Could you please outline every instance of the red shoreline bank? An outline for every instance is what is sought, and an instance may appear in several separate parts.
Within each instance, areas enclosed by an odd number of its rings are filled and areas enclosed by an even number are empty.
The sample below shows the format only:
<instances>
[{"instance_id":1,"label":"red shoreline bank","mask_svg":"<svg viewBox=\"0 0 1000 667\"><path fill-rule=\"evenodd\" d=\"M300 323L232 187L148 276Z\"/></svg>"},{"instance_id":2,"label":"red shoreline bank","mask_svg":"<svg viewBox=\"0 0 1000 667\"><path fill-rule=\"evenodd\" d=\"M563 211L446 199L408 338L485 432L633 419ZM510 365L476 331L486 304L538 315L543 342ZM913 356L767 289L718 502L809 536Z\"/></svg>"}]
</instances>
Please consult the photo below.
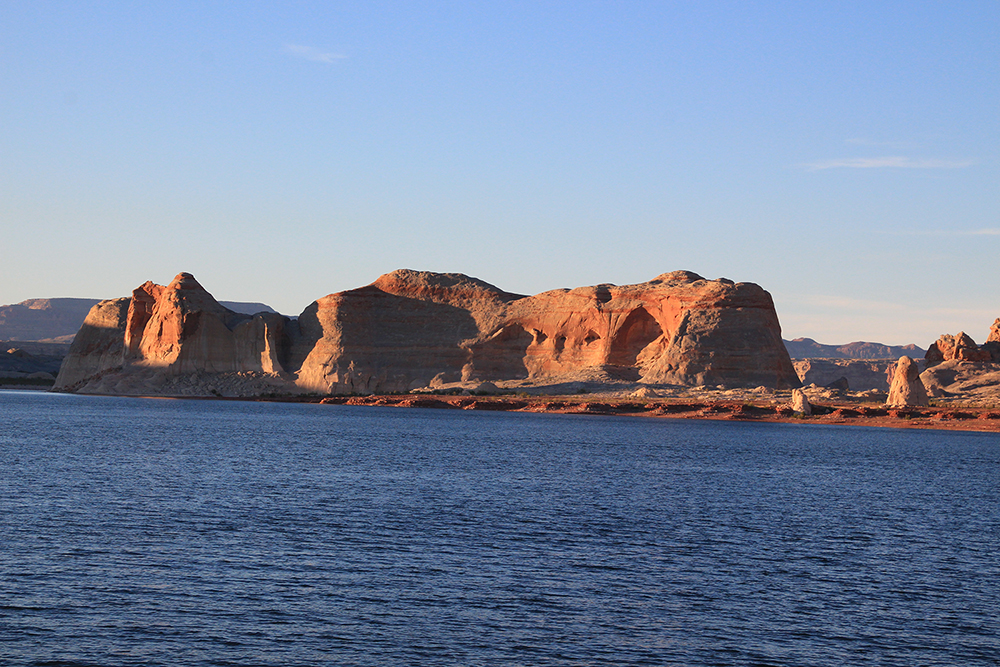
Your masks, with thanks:
<instances>
[{"instance_id":1,"label":"red shoreline bank","mask_svg":"<svg viewBox=\"0 0 1000 667\"><path fill-rule=\"evenodd\" d=\"M813 405L814 414L809 416L796 415L788 406L750 402L682 400L639 401L631 400L596 400L579 397L534 397L415 395L338 396L321 399L321 404L529 412L563 414L613 415L671 418L806 424L824 424L985 432L1000 432L1000 411L995 409L938 407L906 408L888 408L874 404L838 403Z\"/></svg>"}]
</instances>

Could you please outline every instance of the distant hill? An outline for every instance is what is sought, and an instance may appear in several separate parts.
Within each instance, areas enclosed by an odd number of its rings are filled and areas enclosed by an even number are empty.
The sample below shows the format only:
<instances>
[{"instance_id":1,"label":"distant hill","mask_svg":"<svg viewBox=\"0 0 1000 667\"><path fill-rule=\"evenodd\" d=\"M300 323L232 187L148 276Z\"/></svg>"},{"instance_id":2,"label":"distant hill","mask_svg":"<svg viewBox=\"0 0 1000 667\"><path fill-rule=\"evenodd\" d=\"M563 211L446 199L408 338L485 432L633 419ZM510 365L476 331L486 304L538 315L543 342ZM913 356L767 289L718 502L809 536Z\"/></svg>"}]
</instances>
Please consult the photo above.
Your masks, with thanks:
<instances>
[{"instance_id":1,"label":"distant hill","mask_svg":"<svg viewBox=\"0 0 1000 667\"><path fill-rule=\"evenodd\" d=\"M262 303L250 302L218 301L221 305L235 312L252 315L262 312L277 313L274 309L267 305Z\"/></svg>"},{"instance_id":2,"label":"distant hill","mask_svg":"<svg viewBox=\"0 0 1000 667\"><path fill-rule=\"evenodd\" d=\"M30 299L17 304L0 306L0 340L31 341L46 340L75 335L92 306L99 302L95 299L69 298L54 298L50 299Z\"/></svg>"},{"instance_id":3,"label":"distant hill","mask_svg":"<svg viewBox=\"0 0 1000 667\"><path fill-rule=\"evenodd\" d=\"M783 340L791 358L796 359L818 358L835 359L882 359L891 358L896 359L902 356L908 356L912 358L923 358L927 351L913 344L898 346L890 346L879 343L865 342L854 342L839 346L833 345L821 344L810 338L798 338L790 341Z\"/></svg>"},{"instance_id":4,"label":"distant hill","mask_svg":"<svg viewBox=\"0 0 1000 667\"><path fill-rule=\"evenodd\" d=\"M68 344L76 334L92 306L98 303L98 299L72 298L27 299L17 304L0 306L0 341L48 341ZM275 312L271 307L261 303L222 301L223 306L240 313L253 314L260 312Z\"/></svg>"}]
</instances>

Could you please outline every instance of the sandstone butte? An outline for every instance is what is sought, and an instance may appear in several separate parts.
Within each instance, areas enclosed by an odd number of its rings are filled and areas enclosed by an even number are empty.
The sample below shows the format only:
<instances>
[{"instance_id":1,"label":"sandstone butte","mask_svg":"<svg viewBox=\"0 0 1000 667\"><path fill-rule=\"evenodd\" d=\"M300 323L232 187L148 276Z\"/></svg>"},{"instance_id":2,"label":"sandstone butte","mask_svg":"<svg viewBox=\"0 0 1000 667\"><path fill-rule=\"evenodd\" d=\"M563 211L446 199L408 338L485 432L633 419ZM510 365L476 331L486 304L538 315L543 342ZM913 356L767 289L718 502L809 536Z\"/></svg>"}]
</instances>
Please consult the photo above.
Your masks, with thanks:
<instances>
[{"instance_id":1,"label":"sandstone butte","mask_svg":"<svg viewBox=\"0 0 1000 667\"><path fill-rule=\"evenodd\" d=\"M56 390L106 394L251 396L266 393L360 394L398 392L456 382L522 381L543 384L582 376L664 385L788 388L800 384L782 340L771 296L757 284L705 279L686 270L663 274L648 282L626 286L605 285L548 291L531 297L512 294L466 275L398 270L382 276L369 286L328 295L310 304L297 319L270 313L240 315L220 305L190 274L181 273L167 287L145 282L128 297L100 302L91 309L58 375Z\"/></svg>"}]
</instances>

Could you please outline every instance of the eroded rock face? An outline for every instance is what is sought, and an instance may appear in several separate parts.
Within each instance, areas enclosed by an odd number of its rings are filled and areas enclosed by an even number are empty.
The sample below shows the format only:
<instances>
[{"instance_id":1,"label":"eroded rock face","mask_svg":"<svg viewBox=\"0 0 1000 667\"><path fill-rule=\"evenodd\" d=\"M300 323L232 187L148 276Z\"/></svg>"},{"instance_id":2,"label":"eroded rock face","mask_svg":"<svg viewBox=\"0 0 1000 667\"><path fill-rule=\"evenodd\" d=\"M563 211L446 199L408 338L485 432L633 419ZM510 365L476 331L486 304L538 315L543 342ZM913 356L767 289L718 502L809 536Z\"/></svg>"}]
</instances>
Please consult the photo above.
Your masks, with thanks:
<instances>
[{"instance_id":1,"label":"eroded rock face","mask_svg":"<svg viewBox=\"0 0 1000 667\"><path fill-rule=\"evenodd\" d=\"M104 393L157 393L158 376L252 372L263 374L282 373L281 352L291 347L284 334L285 318L275 313L260 313L254 316L236 313L220 305L190 274L180 273L168 287L148 282L133 291L132 297L100 302L92 308L74 342L57 378L56 389L85 391L108 374L131 376L116 379L135 391L122 392L104 383ZM154 378L154 382L127 382L136 377Z\"/></svg>"},{"instance_id":2,"label":"eroded rock face","mask_svg":"<svg viewBox=\"0 0 1000 667\"><path fill-rule=\"evenodd\" d=\"M309 306L295 322L276 314L241 315L223 307L189 274L181 273L166 287L147 282L135 290L131 298L99 304L91 316L115 310L99 339L107 343L97 358L82 346L59 380L59 388L81 387L89 378L110 373L161 379L165 376L252 373L281 379L286 390L328 393L390 392L460 381L491 382L522 379L571 379L581 373L658 384L790 387L800 385L783 343L771 296L757 285L723 280L711 281L689 272L668 273L646 283L625 286L605 285L552 291L529 297L508 293L470 276L400 270L383 276L369 286L325 296Z\"/></svg>"},{"instance_id":3,"label":"eroded rock face","mask_svg":"<svg viewBox=\"0 0 1000 667\"><path fill-rule=\"evenodd\" d=\"M625 286L601 285L570 290L555 290L512 302L498 330L489 332L472 346L473 356L469 372L487 377L536 377L557 376L586 368L601 367L613 374L643 382L687 385L720 384L736 386L798 386L798 380L780 338L780 329L769 293L755 285L724 280L710 281L690 272L680 271L661 275L646 283Z\"/></svg>"},{"instance_id":4,"label":"eroded rock face","mask_svg":"<svg viewBox=\"0 0 1000 667\"><path fill-rule=\"evenodd\" d=\"M955 360L959 361L988 362L992 360L992 356L988 350L981 349L964 331L956 335L943 334L928 350L925 357L929 366L946 361Z\"/></svg>"},{"instance_id":5,"label":"eroded rock face","mask_svg":"<svg viewBox=\"0 0 1000 667\"><path fill-rule=\"evenodd\" d=\"M919 406L929 406L929 399L923 383L920 379L920 373L917 363L909 357L903 356L898 360L890 387L889 394L886 405L892 407Z\"/></svg>"},{"instance_id":6,"label":"eroded rock face","mask_svg":"<svg viewBox=\"0 0 1000 667\"><path fill-rule=\"evenodd\" d=\"M283 344L284 318L274 313L260 313L254 316L237 313L222 306L189 273L181 273L166 287L148 282L133 291L124 336L125 360L136 365L157 368L171 374L203 372L214 373L249 371L277 373L283 371L279 358Z\"/></svg>"}]
</instances>

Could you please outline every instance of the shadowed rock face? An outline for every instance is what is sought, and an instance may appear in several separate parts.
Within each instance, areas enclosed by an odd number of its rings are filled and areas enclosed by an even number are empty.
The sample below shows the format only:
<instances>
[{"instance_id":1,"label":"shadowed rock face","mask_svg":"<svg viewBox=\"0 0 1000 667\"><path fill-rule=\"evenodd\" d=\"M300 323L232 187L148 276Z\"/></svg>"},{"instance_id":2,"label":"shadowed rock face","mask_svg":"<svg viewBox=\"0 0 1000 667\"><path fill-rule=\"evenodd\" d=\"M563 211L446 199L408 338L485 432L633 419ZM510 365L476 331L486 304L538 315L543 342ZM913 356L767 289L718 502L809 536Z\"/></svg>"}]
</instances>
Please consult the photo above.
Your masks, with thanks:
<instances>
[{"instance_id":1,"label":"shadowed rock face","mask_svg":"<svg viewBox=\"0 0 1000 667\"><path fill-rule=\"evenodd\" d=\"M664 274L646 283L624 286L605 285L547 292L529 297L511 294L469 276L400 270L383 276L369 286L329 295L312 303L295 322L275 314L241 315L222 307L188 274L180 273L168 287L145 283L128 299L98 304L91 316L116 309L117 319L100 338L107 348L97 360L82 347L56 383L62 389L82 386L92 374L153 369L171 375L251 372L280 378L286 390L351 393L403 391L440 382L563 378L597 369L615 378L659 384L796 387L799 382L780 337L780 330L770 295L757 285L707 280L687 271ZM122 322L122 302L127 302L127 314Z\"/></svg>"}]
</instances>

